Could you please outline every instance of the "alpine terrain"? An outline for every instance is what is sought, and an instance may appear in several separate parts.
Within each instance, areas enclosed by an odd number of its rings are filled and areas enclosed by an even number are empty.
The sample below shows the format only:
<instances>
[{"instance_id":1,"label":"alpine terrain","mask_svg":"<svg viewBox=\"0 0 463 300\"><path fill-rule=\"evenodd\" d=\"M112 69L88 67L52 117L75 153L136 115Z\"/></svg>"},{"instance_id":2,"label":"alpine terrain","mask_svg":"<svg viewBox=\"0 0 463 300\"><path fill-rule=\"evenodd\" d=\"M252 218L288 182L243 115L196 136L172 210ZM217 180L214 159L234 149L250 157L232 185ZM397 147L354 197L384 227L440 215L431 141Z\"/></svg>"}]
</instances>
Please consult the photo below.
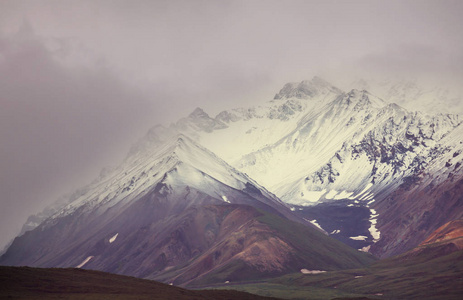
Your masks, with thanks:
<instances>
[{"instance_id":1,"label":"alpine terrain","mask_svg":"<svg viewBox=\"0 0 463 300\"><path fill-rule=\"evenodd\" d=\"M86 268L156 280L182 286L203 286L278 278L275 284L288 284L283 275L298 277L294 284L309 285L304 276L329 271L342 279L347 269L360 269L374 262L376 258L387 259L373 264L376 273L395 271L407 257L413 257L413 263L422 264L430 257L447 263L461 254L461 220L463 216L463 119L457 114L421 112L403 108L409 98L406 93L390 93L388 97L378 97L375 90L355 89L343 91L317 76L311 80L287 84L269 101L261 105L231 109L210 117L201 107L169 126L156 125L135 145L119 168L102 171L101 176L60 203L29 219L21 236L17 237L0 259L2 265L21 266ZM360 294L377 290L376 286L370 289L358 290ZM401 95L399 104L391 102ZM363 269L361 276L371 275Z\"/></svg>"}]
</instances>

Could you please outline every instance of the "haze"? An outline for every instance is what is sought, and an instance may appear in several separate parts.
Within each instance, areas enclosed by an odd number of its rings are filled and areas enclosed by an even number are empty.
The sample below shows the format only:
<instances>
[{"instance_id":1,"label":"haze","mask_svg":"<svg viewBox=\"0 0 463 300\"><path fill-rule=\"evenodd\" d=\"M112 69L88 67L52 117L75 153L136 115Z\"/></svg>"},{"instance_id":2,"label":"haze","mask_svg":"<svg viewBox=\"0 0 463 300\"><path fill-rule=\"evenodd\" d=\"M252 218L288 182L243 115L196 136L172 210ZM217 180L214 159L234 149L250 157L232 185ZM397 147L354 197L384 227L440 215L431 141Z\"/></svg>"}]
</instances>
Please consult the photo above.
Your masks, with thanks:
<instances>
[{"instance_id":1,"label":"haze","mask_svg":"<svg viewBox=\"0 0 463 300\"><path fill-rule=\"evenodd\" d=\"M168 124L200 106L213 115L224 109L270 99L285 82L305 80L318 75L344 88L357 77L382 77L418 78L427 83L443 83L458 87L463 80L463 3L459 1L76 1L3 1L0 7L0 248L17 235L28 216L39 211L62 195L92 181L104 166L117 164L136 140L142 137L149 127L159 123Z\"/></svg>"}]
</instances>

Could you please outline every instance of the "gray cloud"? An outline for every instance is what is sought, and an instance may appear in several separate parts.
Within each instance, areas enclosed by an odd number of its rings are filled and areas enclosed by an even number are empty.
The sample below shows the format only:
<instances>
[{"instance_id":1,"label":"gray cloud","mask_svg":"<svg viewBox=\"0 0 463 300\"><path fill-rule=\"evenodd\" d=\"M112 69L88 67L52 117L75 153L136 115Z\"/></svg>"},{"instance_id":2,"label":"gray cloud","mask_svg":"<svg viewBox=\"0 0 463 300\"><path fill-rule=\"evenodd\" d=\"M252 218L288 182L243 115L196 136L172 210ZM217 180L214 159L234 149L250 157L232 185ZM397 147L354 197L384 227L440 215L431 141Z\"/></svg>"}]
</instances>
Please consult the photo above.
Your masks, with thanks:
<instances>
[{"instance_id":1,"label":"gray cloud","mask_svg":"<svg viewBox=\"0 0 463 300\"><path fill-rule=\"evenodd\" d=\"M0 39L0 108L0 184L2 209L0 211L0 236L8 238L19 230L26 217L54 199L58 194L93 179L101 167L120 158L121 150L113 151L126 143L127 149L135 138L139 137L148 124L144 121L151 117L153 122L161 121L160 114L155 113L152 102L122 82L107 69L103 67L90 69L85 67L80 68L63 66L56 58L53 52L46 48L43 41L30 34Z\"/></svg>"},{"instance_id":2,"label":"gray cloud","mask_svg":"<svg viewBox=\"0 0 463 300\"><path fill-rule=\"evenodd\" d=\"M376 75L425 76L429 81L445 79L460 83L463 78L463 20L459 14L463 9L462 1L228 1L119 1L59 1L49 0L37 1L5 0L0 2L0 187L2 191L0 221L0 245L16 233L28 214L37 211L57 194L89 181L99 168L120 159L133 141L142 135L150 125L173 120L187 114L199 105L212 114L225 109L272 97L285 82L304 80L318 74L333 82L351 81L350 77ZM16 34L24 19L29 20L35 34L25 29L20 35Z\"/></svg>"},{"instance_id":3,"label":"gray cloud","mask_svg":"<svg viewBox=\"0 0 463 300\"><path fill-rule=\"evenodd\" d=\"M359 70L367 73L369 72L392 76L399 74L402 78L409 77L420 77L430 82L435 81L440 83L447 81L451 82L455 79L461 79L463 76L462 61L462 57L460 53L456 54L442 51L439 47L427 45L415 44L405 44L383 51L370 53L361 58L356 62ZM459 80L454 83L460 82Z\"/></svg>"}]
</instances>

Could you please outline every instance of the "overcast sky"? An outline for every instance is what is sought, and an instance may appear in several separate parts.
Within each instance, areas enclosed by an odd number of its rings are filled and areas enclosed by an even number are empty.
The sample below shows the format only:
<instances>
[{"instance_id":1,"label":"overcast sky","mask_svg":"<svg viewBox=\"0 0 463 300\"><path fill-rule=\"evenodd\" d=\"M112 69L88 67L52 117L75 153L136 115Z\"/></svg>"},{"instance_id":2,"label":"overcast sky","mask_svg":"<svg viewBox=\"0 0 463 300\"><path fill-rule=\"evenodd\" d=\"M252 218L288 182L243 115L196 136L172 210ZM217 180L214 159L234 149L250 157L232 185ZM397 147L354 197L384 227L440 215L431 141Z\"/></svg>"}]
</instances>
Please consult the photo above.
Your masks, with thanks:
<instances>
[{"instance_id":1,"label":"overcast sky","mask_svg":"<svg viewBox=\"0 0 463 300\"><path fill-rule=\"evenodd\" d=\"M60 1L0 1L0 249L19 232L28 215L36 213L59 196L91 181L103 166L117 164L136 140L143 136L149 127L159 123L168 124L200 106L213 115L221 110L272 97L286 82L303 80L318 75L342 87L358 76L420 77L430 81L460 84L463 78L463 1L269 1L199 1L195 0L177 1Z\"/></svg>"}]
</instances>

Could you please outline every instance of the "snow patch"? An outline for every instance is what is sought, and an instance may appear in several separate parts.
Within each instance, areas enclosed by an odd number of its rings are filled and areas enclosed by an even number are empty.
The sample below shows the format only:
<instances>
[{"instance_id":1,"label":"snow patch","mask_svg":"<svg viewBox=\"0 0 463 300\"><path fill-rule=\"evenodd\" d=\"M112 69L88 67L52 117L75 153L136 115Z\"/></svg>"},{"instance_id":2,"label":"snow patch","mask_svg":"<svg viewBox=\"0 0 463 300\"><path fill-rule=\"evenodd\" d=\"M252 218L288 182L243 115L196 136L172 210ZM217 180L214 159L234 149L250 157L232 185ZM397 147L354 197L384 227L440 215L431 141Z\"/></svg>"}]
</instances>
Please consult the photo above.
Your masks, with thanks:
<instances>
[{"instance_id":1,"label":"snow patch","mask_svg":"<svg viewBox=\"0 0 463 300\"><path fill-rule=\"evenodd\" d=\"M109 239L109 243L113 243L116 239L118 235L118 234L117 232L114 236Z\"/></svg>"},{"instance_id":2,"label":"snow patch","mask_svg":"<svg viewBox=\"0 0 463 300\"><path fill-rule=\"evenodd\" d=\"M369 246L366 246L360 249L358 249L359 251L367 253L368 252L369 252L371 245L367 245Z\"/></svg>"},{"instance_id":3,"label":"snow patch","mask_svg":"<svg viewBox=\"0 0 463 300\"><path fill-rule=\"evenodd\" d=\"M82 263L75 267L76 268L80 268L82 267L90 261L94 256L90 256L86 258Z\"/></svg>"},{"instance_id":4,"label":"snow patch","mask_svg":"<svg viewBox=\"0 0 463 300\"><path fill-rule=\"evenodd\" d=\"M370 225L369 231L373 238L375 243L380 239L380 232L376 227L377 220L376 218L378 215L374 209L370 209L371 216L370 217L371 227Z\"/></svg>"},{"instance_id":5,"label":"snow patch","mask_svg":"<svg viewBox=\"0 0 463 300\"><path fill-rule=\"evenodd\" d=\"M324 231L324 230L317 222L317 220L310 220L312 221L305 219L308 221L312 224L319 228L320 229Z\"/></svg>"},{"instance_id":6,"label":"snow patch","mask_svg":"<svg viewBox=\"0 0 463 300\"><path fill-rule=\"evenodd\" d=\"M226 196L223 195L222 198L224 202L231 203Z\"/></svg>"},{"instance_id":7,"label":"snow patch","mask_svg":"<svg viewBox=\"0 0 463 300\"><path fill-rule=\"evenodd\" d=\"M356 236L354 237L348 237L353 240L365 241L368 237L366 236Z\"/></svg>"},{"instance_id":8,"label":"snow patch","mask_svg":"<svg viewBox=\"0 0 463 300\"><path fill-rule=\"evenodd\" d=\"M340 233L340 230L334 230L329 234L333 235L331 234L336 234Z\"/></svg>"},{"instance_id":9,"label":"snow patch","mask_svg":"<svg viewBox=\"0 0 463 300\"><path fill-rule=\"evenodd\" d=\"M299 271L303 274L319 274L327 272L328 271L318 270L314 270L302 269Z\"/></svg>"}]
</instances>

